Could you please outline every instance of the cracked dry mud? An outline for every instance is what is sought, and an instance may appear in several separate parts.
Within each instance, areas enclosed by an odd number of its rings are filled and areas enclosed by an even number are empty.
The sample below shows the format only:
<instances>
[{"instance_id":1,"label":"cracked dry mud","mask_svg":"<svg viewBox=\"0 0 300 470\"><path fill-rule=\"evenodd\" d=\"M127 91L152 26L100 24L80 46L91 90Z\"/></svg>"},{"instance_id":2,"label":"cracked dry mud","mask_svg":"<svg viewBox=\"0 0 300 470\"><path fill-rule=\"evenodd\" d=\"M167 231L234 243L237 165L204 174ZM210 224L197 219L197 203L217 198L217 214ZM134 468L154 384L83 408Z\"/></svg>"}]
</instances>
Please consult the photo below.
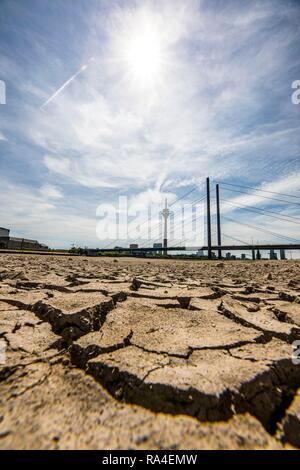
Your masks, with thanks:
<instances>
[{"instance_id":1,"label":"cracked dry mud","mask_svg":"<svg viewBox=\"0 0 300 470\"><path fill-rule=\"evenodd\" d=\"M6 360L0 367L0 449L275 449L300 448L300 366L292 363L293 341L300 338L300 263L296 261L276 262L221 262L156 260L121 258L84 258L1 254L0 259L0 341L6 350Z\"/></svg>"}]
</instances>

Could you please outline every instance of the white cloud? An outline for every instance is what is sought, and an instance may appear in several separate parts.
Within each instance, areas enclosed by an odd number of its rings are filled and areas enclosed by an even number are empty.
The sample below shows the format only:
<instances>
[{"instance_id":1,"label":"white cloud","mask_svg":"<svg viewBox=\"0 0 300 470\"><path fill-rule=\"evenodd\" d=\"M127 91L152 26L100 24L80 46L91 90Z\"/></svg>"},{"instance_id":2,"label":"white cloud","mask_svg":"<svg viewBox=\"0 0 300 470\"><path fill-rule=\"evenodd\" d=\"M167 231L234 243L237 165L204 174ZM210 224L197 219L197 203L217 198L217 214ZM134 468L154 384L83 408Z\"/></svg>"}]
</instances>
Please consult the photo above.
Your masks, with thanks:
<instances>
[{"instance_id":1,"label":"white cloud","mask_svg":"<svg viewBox=\"0 0 300 470\"><path fill-rule=\"evenodd\" d=\"M87 47L94 51L95 61L46 107L45 112L35 111L29 121L29 133L33 141L45 149L44 163L48 169L81 185L93 188L100 187L136 188L142 190L153 189L159 180L182 178L193 178L196 171L204 176L216 171L215 159L222 157L222 172L231 169L226 160L241 152L239 164L242 169L250 151L264 152L267 146L277 152L285 143L295 139L299 130L296 126L288 128L283 120L281 129L274 124L268 128L265 123L257 124L255 131L243 131L241 124L261 112L264 98L261 88L280 68L284 60L284 51L293 42L294 34L289 30L275 30L260 43L259 37L264 35L264 29L277 23L276 10L268 3L254 11L250 8L225 8L216 15L200 7L198 2L192 1L184 5L168 1L158 4L151 1L132 7L118 7L106 17L98 14L90 25ZM159 80L139 88L124 58L127 43L133 39L138 41L143 26L150 29L163 51ZM99 42L99 24L107 36Z\"/></svg>"},{"instance_id":2,"label":"white cloud","mask_svg":"<svg viewBox=\"0 0 300 470\"><path fill-rule=\"evenodd\" d=\"M40 189L40 192L43 197L51 199L59 199L63 198L63 195L61 191L58 187L49 184L45 184L47 185L43 185Z\"/></svg>"},{"instance_id":3,"label":"white cloud","mask_svg":"<svg viewBox=\"0 0 300 470\"><path fill-rule=\"evenodd\" d=\"M55 93L41 111L40 106L70 72L68 56L60 62L49 48L47 60L59 68L57 76L42 67L37 82L45 87L42 91L35 83L20 82L20 91L33 99L35 106L23 103L21 118L0 124L6 135L6 128L27 139L40 153L41 162L55 184L44 183L40 190L30 192L27 199L35 201L24 208L35 222L38 204L44 204L47 214L55 209L74 218L75 201L69 200L68 209L64 208L65 200L59 187L77 186L78 193L91 189L96 198L109 200L121 193L130 195L134 202L160 201L166 191L171 202L179 188L196 183L201 192L204 178L209 175L217 179L265 180L262 188L293 191L300 172L291 177L290 160L299 157L299 128L295 106L291 106L289 94L283 99L284 86L290 94L289 72L298 65L293 63L295 44L299 41L298 10L291 4L281 7L279 2L246 3L228 2L218 9L199 1L163 0L147 0L142 2L129 2L95 13L85 21L89 22L84 40L85 57L77 56L78 68L93 54L95 59L63 87L63 93ZM232 202L255 205L268 202L260 196L241 196L233 197ZM15 77L21 72L7 60L4 69ZM157 62L146 35L149 31L159 57ZM89 240L92 222L88 221L86 233ZM30 34L35 42L39 38L32 29ZM145 49L145 57L140 48L141 43ZM286 166L282 175L283 161Z\"/></svg>"},{"instance_id":4,"label":"white cloud","mask_svg":"<svg viewBox=\"0 0 300 470\"><path fill-rule=\"evenodd\" d=\"M39 189L35 190L26 186L9 183L2 179L0 180L1 190L1 219L4 225L11 229L11 236L17 236L36 239L53 247L62 247L69 248L72 241L77 245L82 245L96 246L100 243L96 236L96 225L97 221L96 217L87 217L80 203L80 198L76 198L76 204L79 206L77 211L72 210L69 206L58 207L47 201L54 196L58 196L58 192L54 191L51 187Z\"/></svg>"},{"instance_id":5,"label":"white cloud","mask_svg":"<svg viewBox=\"0 0 300 470\"><path fill-rule=\"evenodd\" d=\"M168 202L168 204L172 204L177 199L176 194L168 192L162 192L156 189L152 190L153 189L151 189L142 192L130 198L130 204L139 204L143 205L147 207L152 204L157 205L164 205L165 201L166 198Z\"/></svg>"},{"instance_id":6,"label":"white cloud","mask_svg":"<svg viewBox=\"0 0 300 470\"><path fill-rule=\"evenodd\" d=\"M238 187L226 186L226 185L221 188L222 196L230 201L231 203L244 206L264 206L281 204L281 212L284 212L287 207L290 212L292 205L300 206L300 199L295 199L292 197L288 197L277 194L271 194L273 193L282 193L292 195L300 189L300 171L281 178L270 183L265 183L256 189L263 191L255 191L251 193L251 189ZM227 196L233 193L226 191L227 188L234 192L250 192L250 194L241 195L233 197ZM223 209L227 212L234 209L228 207L228 206ZM290 202L286 207L281 201ZM266 190L266 193L262 192ZM271 193L268 193L269 190Z\"/></svg>"}]
</instances>

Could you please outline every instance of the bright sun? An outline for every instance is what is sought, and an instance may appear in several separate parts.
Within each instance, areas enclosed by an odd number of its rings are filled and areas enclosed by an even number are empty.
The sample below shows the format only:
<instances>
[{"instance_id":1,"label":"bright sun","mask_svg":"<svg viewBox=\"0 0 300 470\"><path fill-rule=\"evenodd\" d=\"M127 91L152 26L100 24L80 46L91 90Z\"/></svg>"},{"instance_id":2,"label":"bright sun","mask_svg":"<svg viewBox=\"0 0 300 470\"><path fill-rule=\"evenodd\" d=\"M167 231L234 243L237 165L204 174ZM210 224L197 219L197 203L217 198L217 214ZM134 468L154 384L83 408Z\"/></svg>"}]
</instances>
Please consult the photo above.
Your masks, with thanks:
<instances>
[{"instance_id":1,"label":"bright sun","mask_svg":"<svg viewBox=\"0 0 300 470\"><path fill-rule=\"evenodd\" d=\"M137 85L144 86L154 85L158 80L162 72L162 65L163 61L162 52L162 48L158 34L154 31L147 30L139 34L134 34L127 39L127 44L125 44L124 53L124 59L131 78Z\"/></svg>"},{"instance_id":2,"label":"bright sun","mask_svg":"<svg viewBox=\"0 0 300 470\"><path fill-rule=\"evenodd\" d=\"M159 87L164 84L168 74L170 62L170 44L172 44L172 34L170 38L170 28L166 27L165 23L161 14L146 7L142 7L135 10L121 11L117 11L113 21L110 24L110 31L111 43L110 58L112 65L116 67L114 70L119 74L121 80L128 85L128 87L136 91L152 96L156 95Z\"/></svg>"}]
</instances>

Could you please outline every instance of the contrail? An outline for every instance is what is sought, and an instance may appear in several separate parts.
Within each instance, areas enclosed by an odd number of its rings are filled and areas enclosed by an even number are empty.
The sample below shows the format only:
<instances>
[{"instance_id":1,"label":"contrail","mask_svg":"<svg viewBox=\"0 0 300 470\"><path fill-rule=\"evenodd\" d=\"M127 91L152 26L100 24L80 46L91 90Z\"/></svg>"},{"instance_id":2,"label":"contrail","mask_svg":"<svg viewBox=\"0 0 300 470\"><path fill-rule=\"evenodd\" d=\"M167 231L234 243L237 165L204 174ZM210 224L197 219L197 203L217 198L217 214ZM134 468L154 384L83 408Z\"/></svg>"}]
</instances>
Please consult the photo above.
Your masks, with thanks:
<instances>
[{"instance_id":1,"label":"contrail","mask_svg":"<svg viewBox=\"0 0 300 470\"><path fill-rule=\"evenodd\" d=\"M64 90L71 82L87 68L88 64L92 61L94 61L94 57L91 57L87 63L81 66L79 70L72 76L58 89L41 105L40 109L44 108L46 106Z\"/></svg>"}]
</instances>

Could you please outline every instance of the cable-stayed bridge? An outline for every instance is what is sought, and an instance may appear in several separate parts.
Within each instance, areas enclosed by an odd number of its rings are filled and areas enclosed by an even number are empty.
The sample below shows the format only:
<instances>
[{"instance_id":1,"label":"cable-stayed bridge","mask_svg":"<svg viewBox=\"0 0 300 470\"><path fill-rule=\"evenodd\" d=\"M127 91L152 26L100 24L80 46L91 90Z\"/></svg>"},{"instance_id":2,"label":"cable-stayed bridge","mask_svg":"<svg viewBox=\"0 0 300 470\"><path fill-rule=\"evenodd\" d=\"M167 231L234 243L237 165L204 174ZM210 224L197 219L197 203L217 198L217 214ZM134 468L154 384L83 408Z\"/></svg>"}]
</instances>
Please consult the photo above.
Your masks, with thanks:
<instances>
[{"instance_id":1,"label":"cable-stayed bridge","mask_svg":"<svg viewBox=\"0 0 300 470\"><path fill-rule=\"evenodd\" d=\"M200 217L204 217L204 224L206 235L206 243L193 246L186 244L188 238L174 244L168 242L168 218L171 213L169 209L184 200L199 188L194 187L167 207L167 203L161 214L164 225L163 234L152 240L161 241L161 246L149 247L149 242L134 248L111 247L116 241L111 242L105 247L96 251L104 253L109 251L118 253L123 252L143 253L162 252L166 255L169 252L193 252L200 250L207 253L209 259L213 257L213 253L217 252L219 260L225 251L251 251L253 259L260 259L260 250L282 250L287 251L300 250L300 240L286 233L285 224L300 225L300 217L284 212L281 207L300 207L300 199L299 195L278 192L250 186L213 180L216 188L211 188L210 178L206 178L206 189L205 194L190 203L193 206L202 202L205 206L205 212L193 220L194 223ZM223 233L222 228L223 221L230 222L230 227L246 227L249 234L258 232L265 236L271 237L272 241L268 242L254 242L252 237L251 244L247 235L248 241L239 239L234 236ZM253 214L263 216L267 220L281 221L283 229L280 234L263 226L256 225L252 222ZM247 222L235 219L226 215L229 212L242 211L250 216ZM276 205L276 210L272 208L258 207L257 199L265 201L272 206ZM212 220L216 220L216 242L212 243ZM222 197L229 193L239 194L240 198L230 199ZM215 192L215 208L212 210L211 197ZM223 238L233 240L234 243L223 242ZM160 226L160 222L154 226L155 230ZM140 226L147 224L147 218ZM178 213L177 209L174 214Z\"/></svg>"}]
</instances>

